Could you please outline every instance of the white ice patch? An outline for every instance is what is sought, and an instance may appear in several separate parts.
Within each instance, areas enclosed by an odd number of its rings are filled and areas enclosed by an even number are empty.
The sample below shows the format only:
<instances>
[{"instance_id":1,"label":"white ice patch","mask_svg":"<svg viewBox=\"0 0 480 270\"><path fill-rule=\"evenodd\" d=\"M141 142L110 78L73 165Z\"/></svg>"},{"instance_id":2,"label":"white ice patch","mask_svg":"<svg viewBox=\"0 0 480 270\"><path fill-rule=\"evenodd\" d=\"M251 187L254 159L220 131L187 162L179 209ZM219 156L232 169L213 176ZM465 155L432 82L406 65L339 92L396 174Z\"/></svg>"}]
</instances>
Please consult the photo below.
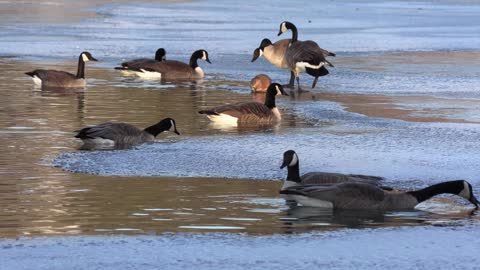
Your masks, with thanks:
<instances>
[{"instance_id":1,"label":"white ice patch","mask_svg":"<svg viewBox=\"0 0 480 270\"><path fill-rule=\"evenodd\" d=\"M305 72L306 70L306 68L317 69L318 69L325 65L326 63L327 62L322 62L318 65L313 65L307 62L297 62L296 65L297 70L299 70L301 72Z\"/></svg>"},{"instance_id":2,"label":"white ice patch","mask_svg":"<svg viewBox=\"0 0 480 270\"><path fill-rule=\"evenodd\" d=\"M157 72L148 71L143 69L140 69L140 71L135 71L135 74L140 77L146 79L161 79L161 73Z\"/></svg>"},{"instance_id":3,"label":"white ice patch","mask_svg":"<svg viewBox=\"0 0 480 270\"><path fill-rule=\"evenodd\" d=\"M42 80L36 75L35 74L32 78L33 81L36 86L41 86L42 84Z\"/></svg>"}]
</instances>

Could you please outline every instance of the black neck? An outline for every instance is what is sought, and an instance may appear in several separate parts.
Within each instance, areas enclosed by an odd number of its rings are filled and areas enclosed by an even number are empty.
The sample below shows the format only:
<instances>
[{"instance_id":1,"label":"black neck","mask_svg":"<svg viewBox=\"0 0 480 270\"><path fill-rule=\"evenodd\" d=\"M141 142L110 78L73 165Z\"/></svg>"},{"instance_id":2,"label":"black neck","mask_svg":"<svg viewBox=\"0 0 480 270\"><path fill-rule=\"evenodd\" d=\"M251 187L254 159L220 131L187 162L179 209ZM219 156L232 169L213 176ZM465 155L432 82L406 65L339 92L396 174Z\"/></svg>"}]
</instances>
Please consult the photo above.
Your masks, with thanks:
<instances>
[{"instance_id":1,"label":"black neck","mask_svg":"<svg viewBox=\"0 0 480 270\"><path fill-rule=\"evenodd\" d=\"M292 166L287 166L288 171L287 178L288 181L293 181L299 183L301 182L300 174L299 169L299 162L296 162L298 163Z\"/></svg>"},{"instance_id":2,"label":"black neck","mask_svg":"<svg viewBox=\"0 0 480 270\"><path fill-rule=\"evenodd\" d=\"M271 109L275 107L276 107L275 99L276 93L276 91L267 91L264 105Z\"/></svg>"},{"instance_id":3,"label":"black neck","mask_svg":"<svg viewBox=\"0 0 480 270\"><path fill-rule=\"evenodd\" d=\"M190 63L189 64L192 69L196 69L194 68L198 67L198 62L197 64L198 57L194 55L192 55L190 59Z\"/></svg>"},{"instance_id":4,"label":"black neck","mask_svg":"<svg viewBox=\"0 0 480 270\"><path fill-rule=\"evenodd\" d=\"M169 130L171 126L170 126L169 122L164 122L162 121L158 123L149 127L145 128L144 131L154 136L155 137L160 133L164 131Z\"/></svg>"},{"instance_id":5,"label":"black neck","mask_svg":"<svg viewBox=\"0 0 480 270\"><path fill-rule=\"evenodd\" d=\"M82 53L79 57L77 73L76 77L79 79L84 79L85 77L85 63L83 59L83 55Z\"/></svg>"},{"instance_id":6,"label":"black neck","mask_svg":"<svg viewBox=\"0 0 480 270\"><path fill-rule=\"evenodd\" d=\"M292 36L291 43L293 43L297 41L298 39L298 32L296 26L295 26L292 24L289 26L291 31L292 31Z\"/></svg>"},{"instance_id":7,"label":"black neck","mask_svg":"<svg viewBox=\"0 0 480 270\"><path fill-rule=\"evenodd\" d=\"M428 187L420 190L407 192L408 194L412 195L417 199L419 203L429 199L432 197L437 195L446 193L458 195L461 191L463 188L463 182L464 181L461 180L457 181L450 181L437 184Z\"/></svg>"}]
</instances>

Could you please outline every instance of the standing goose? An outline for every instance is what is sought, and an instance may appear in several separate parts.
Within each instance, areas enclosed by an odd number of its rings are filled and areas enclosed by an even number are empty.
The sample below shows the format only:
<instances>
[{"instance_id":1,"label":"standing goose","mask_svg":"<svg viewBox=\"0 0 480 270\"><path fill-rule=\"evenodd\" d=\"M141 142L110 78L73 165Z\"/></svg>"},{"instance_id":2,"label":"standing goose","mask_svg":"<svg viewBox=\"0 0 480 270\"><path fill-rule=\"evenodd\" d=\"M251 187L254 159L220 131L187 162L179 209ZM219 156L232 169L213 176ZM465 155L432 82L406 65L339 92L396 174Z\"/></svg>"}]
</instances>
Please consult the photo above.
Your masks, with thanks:
<instances>
[{"instance_id":1,"label":"standing goose","mask_svg":"<svg viewBox=\"0 0 480 270\"><path fill-rule=\"evenodd\" d=\"M208 52L205 50L196 50L191 56L189 64L184 63L179 61L171 60L167 60L160 62L150 63L142 67L141 69L137 68L130 68L130 70L146 73L149 72L150 76L156 76L162 80L167 79L200 79L204 77L204 73L202 69L198 66L197 60L201 59L209 63L211 63L208 57Z\"/></svg>"},{"instance_id":2,"label":"standing goose","mask_svg":"<svg viewBox=\"0 0 480 270\"><path fill-rule=\"evenodd\" d=\"M272 82L270 77L268 75L264 74L260 74L256 76L250 81L250 87L253 93L263 93L267 91L268 87Z\"/></svg>"},{"instance_id":3,"label":"standing goose","mask_svg":"<svg viewBox=\"0 0 480 270\"><path fill-rule=\"evenodd\" d=\"M31 76L35 84L35 85L45 87L61 87L65 88L72 87L85 87L86 83L85 76L85 62L92 61L98 61L88 52L85 51L80 54L78 64L77 74L76 75L63 71L38 69L30 72L26 72L25 74Z\"/></svg>"},{"instance_id":4,"label":"standing goose","mask_svg":"<svg viewBox=\"0 0 480 270\"><path fill-rule=\"evenodd\" d=\"M273 65L279 68L284 69L289 69L285 56L287 50L290 43L290 39L283 39L276 42L272 44L272 43L269 39L265 38L261 42L259 47L254 50L253 57L251 62L254 62L258 57L262 56ZM294 74L291 70L291 76L287 87L292 88L294 87Z\"/></svg>"},{"instance_id":5,"label":"standing goose","mask_svg":"<svg viewBox=\"0 0 480 270\"><path fill-rule=\"evenodd\" d=\"M382 177L374 176L351 174L332 173L326 172L310 172L300 176L299 165L299 160L298 156L296 152L292 150L289 150L283 153L283 161L280 169L287 167L288 172L287 177L283 184L282 189L283 190L289 187L294 186L309 184L334 184L346 182L362 182L377 185L384 179Z\"/></svg>"},{"instance_id":6,"label":"standing goose","mask_svg":"<svg viewBox=\"0 0 480 270\"><path fill-rule=\"evenodd\" d=\"M255 101L249 102L241 102L232 104L228 104L205 110L199 111L200 114L206 114L211 121L224 124L235 125L246 123L270 123L279 122L281 119L281 115L275 103L275 95L283 95L288 96L281 85L277 83L271 83L267 90L264 104Z\"/></svg>"},{"instance_id":7,"label":"standing goose","mask_svg":"<svg viewBox=\"0 0 480 270\"><path fill-rule=\"evenodd\" d=\"M138 144L154 141L155 137L161 132L170 130L173 127L175 134L180 135L176 128L175 120L171 118L165 118L156 124L146 128L143 130L127 123L107 122L94 126L81 129L75 137L81 139L87 146L110 146L119 149L126 148Z\"/></svg>"},{"instance_id":8,"label":"standing goose","mask_svg":"<svg viewBox=\"0 0 480 270\"><path fill-rule=\"evenodd\" d=\"M166 62L166 52L164 48L160 48L156 51L154 59L145 58L141 58L128 61L121 63L121 67L115 67L115 69L125 71L132 71L137 75L141 77L153 77L160 78L159 73L154 73L150 72L145 69L151 67L151 65L154 65L159 62Z\"/></svg>"},{"instance_id":9,"label":"standing goose","mask_svg":"<svg viewBox=\"0 0 480 270\"><path fill-rule=\"evenodd\" d=\"M471 184L464 180L456 180L441 183L430 186L426 188L414 191L390 191L384 190L378 186L366 183L352 182L341 183L333 185L307 185L293 186L280 191L280 194L286 194L289 198L293 198L299 203L304 206L340 209L356 209L381 210L385 211L413 209L416 205L437 195L446 193L460 196L466 199L475 205L475 209L478 209L479 202L474 195Z\"/></svg>"},{"instance_id":10,"label":"standing goose","mask_svg":"<svg viewBox=\"0 0 480 270\"><path fill-rule=\"evenodd\" d=\"M311 40L305 41L298 41L298 32L296 26L289 22L282 22L280 25L280 30L278 34L279 35L289 30L292 30L292 38L285 55L288 67L294 74L297 80L298 89L300 90L299 78L300 72L305 72L315 78L311 87L314 88L319 77L329 74L328 70L325 67L325 65L334 66L330 62L325 59L325 54L329 55L329 52L319 47L318 44Z\"/></svg>"}]
</instances>

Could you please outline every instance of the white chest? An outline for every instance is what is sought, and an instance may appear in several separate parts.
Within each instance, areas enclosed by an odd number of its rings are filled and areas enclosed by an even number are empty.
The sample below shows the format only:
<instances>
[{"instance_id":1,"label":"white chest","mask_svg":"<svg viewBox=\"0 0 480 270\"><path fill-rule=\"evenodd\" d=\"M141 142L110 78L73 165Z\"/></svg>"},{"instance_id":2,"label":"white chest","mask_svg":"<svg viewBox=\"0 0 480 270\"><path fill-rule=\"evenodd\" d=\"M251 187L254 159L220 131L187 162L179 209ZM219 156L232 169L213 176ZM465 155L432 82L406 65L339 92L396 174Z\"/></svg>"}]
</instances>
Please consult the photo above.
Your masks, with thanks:
<instances>
[{"instance_id":1,"label":"white chest","mask_svg":"<svg viewBox=\"0 0 480 270\"><path fill-rule=\"evenodd\" d=\"M203 70L199 67L196 67L195 70L195 77L198 78L203 78L205 74L204 74Z\"/></svg>"},{"instance_id":2,"label":"white chest","mask_svg":"<svg viewBox=\"0 0 480 270\"><path fill-rule=\"evenodd\" d=\"M273 114L276 121L280 121L281 119L281 114L277 107L275 107L271 110Z\"/></svg>"}]
</instances>

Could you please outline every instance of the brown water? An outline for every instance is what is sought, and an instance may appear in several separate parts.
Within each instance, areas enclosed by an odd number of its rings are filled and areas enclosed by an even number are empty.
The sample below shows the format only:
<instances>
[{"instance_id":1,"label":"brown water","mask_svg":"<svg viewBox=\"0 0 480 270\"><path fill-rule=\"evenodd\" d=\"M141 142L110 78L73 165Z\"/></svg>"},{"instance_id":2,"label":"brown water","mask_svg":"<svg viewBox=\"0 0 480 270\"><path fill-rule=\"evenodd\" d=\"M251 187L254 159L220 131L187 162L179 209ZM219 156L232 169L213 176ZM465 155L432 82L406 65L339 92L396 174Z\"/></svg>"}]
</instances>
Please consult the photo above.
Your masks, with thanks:
<instances>
[{"instance_id":1,"label":"brown water","mask_svg":"<svg viewBox=\"0 0 480 270\"><path fill-rule=\"evenodd\" d=\"M88 66L89 86L84 90L42 90L34 87L30 79L22 73L33 69L40 64L66 70L73 69L75 63L32 63L15 61L5 58L0 60L1 79L0 149L0 202L3 206L0 212L0 237L12 237L23 235L140 233L231 231L261 234L300 232L314 230L330 230L341 227L363 227L390 226L441 223L452 224L469 216L469 211L455 206L446 207L452 200L434 202L433 207L441 205L440 215L418 211L403 213L334 213L308 208L289 209L277 194L281 182L275 181L234 180L210 178L106 177L71 173L49 166L49 160L62 152L77 151L81 143L73 137L73 131L85 126L108 121L124 121L144 128L164 117L170 116L176 119L181 136L173 134L160 134L159 141L187 140L193 137L226 134L233 136L267 131L272 128L241 130L221 130L213 128L206 119L196 113L200 109L230 101L243 101L255 98L248 94L247 82L223 81L212 80L203 82L162 85L124 77L115 71ZM293 128L309 128L310 124L286 110L281 124L275 131L280 133ZM321 98L355 103L356 96L317 95ZM245 88L244 94L222 91L225 86ZM378 104L378 96L364 96L362 100Z\"/></svg>"}]
</instances>

